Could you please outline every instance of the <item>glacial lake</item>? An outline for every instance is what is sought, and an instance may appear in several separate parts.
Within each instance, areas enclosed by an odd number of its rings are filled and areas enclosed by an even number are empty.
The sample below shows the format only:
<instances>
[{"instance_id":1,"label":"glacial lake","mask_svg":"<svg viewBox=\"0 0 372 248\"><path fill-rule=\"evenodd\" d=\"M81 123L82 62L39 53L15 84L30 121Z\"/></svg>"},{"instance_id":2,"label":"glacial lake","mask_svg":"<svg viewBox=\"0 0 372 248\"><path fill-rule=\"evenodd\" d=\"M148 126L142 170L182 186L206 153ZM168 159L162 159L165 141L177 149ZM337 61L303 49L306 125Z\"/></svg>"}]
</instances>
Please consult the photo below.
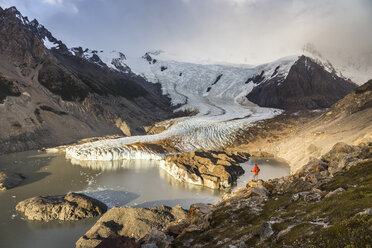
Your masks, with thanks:
<instances>
[{"instance_id":1,"label":"glacial lake","mask_svg":"<svg viewBox=\"0 0 372 248\"><path fill-rule=\"evenodd\" d=\"M37 150L0 156L0 171L6 171L20 173L26 177L20 186L0 193L0 247L15 248L21 247L34 248L52 247L57 248L66 248L75 247L75 242L96 222L99 217L78 221L53 221L49 222L31 221L26 220L21 214L15 211L15 207L18 202L30 197L42 195L54 195L65 194L69 192L81 192L98 199L107 204L110 208L114 206L149 207L163 205L174 206L178 204L187 209L191 204L199 202L212 203L219 201L224 192L177 181L160 168L157 161L139 160L99 163L86 163L82 166L73 163L62 154L48 154ZM289 167L285 164L275 160L251 159L242 165L246 173L238 179L237 185L232 190L244 186L252 177L251 171L255 162L261 166L260 178L265 179L279 177L289 174Z\"/></svg>"}]
</instances>

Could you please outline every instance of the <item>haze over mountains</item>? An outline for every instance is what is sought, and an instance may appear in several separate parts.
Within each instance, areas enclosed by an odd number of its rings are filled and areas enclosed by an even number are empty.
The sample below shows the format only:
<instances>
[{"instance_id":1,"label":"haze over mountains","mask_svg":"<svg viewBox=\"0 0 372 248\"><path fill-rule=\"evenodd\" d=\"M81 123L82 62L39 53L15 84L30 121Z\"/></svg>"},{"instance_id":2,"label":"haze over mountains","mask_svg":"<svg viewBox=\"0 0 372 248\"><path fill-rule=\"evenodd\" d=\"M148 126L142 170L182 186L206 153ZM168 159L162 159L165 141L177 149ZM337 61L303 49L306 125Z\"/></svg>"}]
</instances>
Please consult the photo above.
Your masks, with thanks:
<instances>
[{"instance_id":1,"label":"haze over mountains","mask_svg":"<svg viewBox=\"0 0 372 248\"><path fill-rule=\"evenodd\" d=\"M66 45L65 39L79 31L78 39L83 39L86 30L71 26L71 32L60 40L37 20L30 20L14 7L0 10L0 192L0 208L4 214L0 216L0 246L65 247L127 247L228 247L308 247L316 244L320 247L336 247L363 246L370 244L372 179L372 79L365 83L361 78L370 78L369 53L360 57L355 49L356 61L351 57L341 64L336 63L310 42L303 47L303 52L252 65L242 64L197 62L192 38L186 30L179 29L190 44L181 53L189 53L195 61L189 62L163 51L150 49L139 56L127 56L132 51L116 50L112 45L117 33L92 38L107 41L104 49ZM310 19L321 25L325 17L310 14L307 6L316 3L313 9L344 23L338 8L329 10L329 1L218 0L162 0L145 2L155 10L167 11L181 4L195 10L205 3L222 19L212 24L222 24L231 10L217 7L234 5L234 23L238 26L252 25L239 18L248 5L253 18L267 20L270 27L256 25L262 35L252 35L252 44L263 43L256 47L255 53L265 58L270 50L280 49L283 41L288 40L288 48L299 41L284 31L293 28L302 39L320 34L298 21L303 17L323 17ZM124 2L130 6L143 1L108 1L29 0L43 6L75 7L75 15L83 3L92 3L86 6L95 16L94 21L81 14L81 20L92 22L86 28L96 28L108 21L98 17L108 9L114 13L118 10L112 7ZM232 32L221 34L208 29L205 36L240 42ZM346 45L348 41L334 44L340 34L325 23L329 45ZM218 39L209 45L247 55L241 47L230 48ZM136 23L128 28L119 27L129 40L134 40ZM300 17L284 29L280 18L286 19L298 13ZM176 21L162 24L169 29L180 24L175 12L168 14ZM256 162L262 170L250 181L249 171ZM263 3L272 16L256 17ZM147 18L131 18L144 23L146 27L136 32L146 33ZM96 219L80 221L99 214L103 216L87 231ZM160 44L150 36L146 40L150 46ZM293 6L292 13L282 14L283 7ZM356 7L340 0L340 6L349 6L352 13ZM211 24L202 17L195 22L202 25ZM229 21L225 23L228 29L239 30ZM368 35L359 33L364 42L368 42ZM125 20L132 13L120 13ZM91 10L98 4L106 8ZM365 13L356 3L359 14ZM119 24L111 21L113 28ZM268 50L262 49L268 43Z\"/></svg>"},{"instance_id":2,"label":"haze over mountains","mask_svg":"<svg viewBox=\"0 0 372 248\"><path fill-rule=\"evenodd\" d=\"M2 29L1 34L1 70L4 86L9 93L2 98L1 113L7 118L2 118L2 143L3 151L16 151L71 142L80 138L113 134L133 135L145 133L144 128L158 121L173 116L173 110L182 111L196 111L201 116L224 116L221 120L241 118L250 114L246 105L252 105L248 100L261 106L285 109L308 109L327 108L357 86L344 76L327 61L318 57L293 56L262 65L255 66L237 65L203 65L166 60L161 52L150 52L139 58L127 58L123 52L96 51L79 47L70 49L61 41L57 39L41 24L36 20L30 21L15 8L1 10Z\"/></svg>"}]
</instances>

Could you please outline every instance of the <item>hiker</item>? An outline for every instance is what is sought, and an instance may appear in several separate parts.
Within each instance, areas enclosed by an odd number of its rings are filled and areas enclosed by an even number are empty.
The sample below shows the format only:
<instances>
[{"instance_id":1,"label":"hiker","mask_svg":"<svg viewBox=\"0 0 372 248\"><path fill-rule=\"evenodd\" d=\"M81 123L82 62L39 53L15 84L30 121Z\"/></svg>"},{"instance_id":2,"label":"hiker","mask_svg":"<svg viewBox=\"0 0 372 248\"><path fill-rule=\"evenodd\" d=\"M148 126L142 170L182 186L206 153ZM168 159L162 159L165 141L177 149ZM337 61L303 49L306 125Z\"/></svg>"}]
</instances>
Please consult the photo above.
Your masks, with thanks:
<instances>
[{"instance_id":1,"label":"hiker","mask_svg":"<svg viewBox=\"0 0 372 248\"><path fill-rule=\"evenodd\" d=\"M253 177L253 181L258 181L258 175L260 171L260 169L256 163L255 166L253 170L250 172L254 172L255 173Z\"/></svg>"}]
</instances>

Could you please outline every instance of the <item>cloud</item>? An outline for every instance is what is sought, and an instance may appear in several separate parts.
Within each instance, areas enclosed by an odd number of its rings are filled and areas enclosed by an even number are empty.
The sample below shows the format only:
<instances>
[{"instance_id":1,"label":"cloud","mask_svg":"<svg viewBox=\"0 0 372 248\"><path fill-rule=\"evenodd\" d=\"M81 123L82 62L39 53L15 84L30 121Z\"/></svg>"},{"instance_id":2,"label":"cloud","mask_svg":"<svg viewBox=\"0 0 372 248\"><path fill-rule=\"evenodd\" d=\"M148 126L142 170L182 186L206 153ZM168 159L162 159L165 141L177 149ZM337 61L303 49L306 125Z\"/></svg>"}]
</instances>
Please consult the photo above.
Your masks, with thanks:
<instances>
[{"instance_id":1,"label":"cloud","mask_svg":"<svg viewBox=\"0 0 372 248\"><path fill-rule=\"evenodd\" d=\"M48 4L56 6L72 12L73 13L78 13L79 11L76 5L76 3L80 0L42 0L42 2Z\"/></svg>"},{"instance_id":2,"label":"cloud","mask_svg":"<svg viewBox=\"0 0 372 248\"><path fill-rule=\"evenodd\" d=\"M148 50L161 49L189 60L200 58L237 63L260 63L270 61L280 57L300 53L304 44L312 43L327 57L367 57L372 57L372 31L370 27L372 20L372 1L367 0L253 0L88 0L13 0L16 6L23 6L21 11L38 19L58 37L71 46L79 45L92 48L109 50L116 49L139 56Z\"/></svg>"},{"instance_id":3,"label":"cloud","mask_svg":"<svg viewBox=\"0 0 372 248\"><path fill-rule=\"evenodd\" d=\"M63 0L41 0L45 3L47 3L55 5L62 5L63 4Z\"/></svg>"}]
</instances>

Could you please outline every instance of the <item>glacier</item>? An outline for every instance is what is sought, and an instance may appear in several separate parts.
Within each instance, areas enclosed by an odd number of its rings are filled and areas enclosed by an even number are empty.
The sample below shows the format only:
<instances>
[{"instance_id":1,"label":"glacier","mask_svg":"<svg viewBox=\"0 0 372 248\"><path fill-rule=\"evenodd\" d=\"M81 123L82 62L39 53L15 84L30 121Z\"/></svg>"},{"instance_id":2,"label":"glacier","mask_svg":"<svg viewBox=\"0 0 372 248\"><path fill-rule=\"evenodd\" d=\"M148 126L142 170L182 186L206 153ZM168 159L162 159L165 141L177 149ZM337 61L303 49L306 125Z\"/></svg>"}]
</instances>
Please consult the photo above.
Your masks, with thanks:
<instances>
[{"instance_id":1,"label":"glacier","mask_svg":"<svg viewBox=\"0 0 372 248\"><path fill-rule=\"evenodd\" d=\"M258 121L274 117L283 111L276 109L259 107L247 100L245 96L255 87L254 77L260 74L265 81L277 76L279 84L285 79L291 67L297 60L299 56L293 56L280 59L271 63L256 66L242 65L206 65L162 59L162 53L148 53L149 57L133 58L128 58L117 52L106 53L102 52L93 52L111 69L120 71L124 68L129 68L134 73L143 77L149 82L161 84L163 94L168 95L173 105L178 107L175 111L193 110L197 112L195 116L178 118L173 120L174 124L166 130L158 134L127 137L116 139L108 139L72 146L66 147L66 156L75 162L82 161L111 161L127 159L144 159L161 160L167 155L152 150L145 146L137 145L143 143L152 143L164 140L170 140L179 151L191 151L199 149L210 150L218 149L233 143L242 129ZM89 59L93 53L87 49L84 58Z\"/></svg>"}]
</instances>

